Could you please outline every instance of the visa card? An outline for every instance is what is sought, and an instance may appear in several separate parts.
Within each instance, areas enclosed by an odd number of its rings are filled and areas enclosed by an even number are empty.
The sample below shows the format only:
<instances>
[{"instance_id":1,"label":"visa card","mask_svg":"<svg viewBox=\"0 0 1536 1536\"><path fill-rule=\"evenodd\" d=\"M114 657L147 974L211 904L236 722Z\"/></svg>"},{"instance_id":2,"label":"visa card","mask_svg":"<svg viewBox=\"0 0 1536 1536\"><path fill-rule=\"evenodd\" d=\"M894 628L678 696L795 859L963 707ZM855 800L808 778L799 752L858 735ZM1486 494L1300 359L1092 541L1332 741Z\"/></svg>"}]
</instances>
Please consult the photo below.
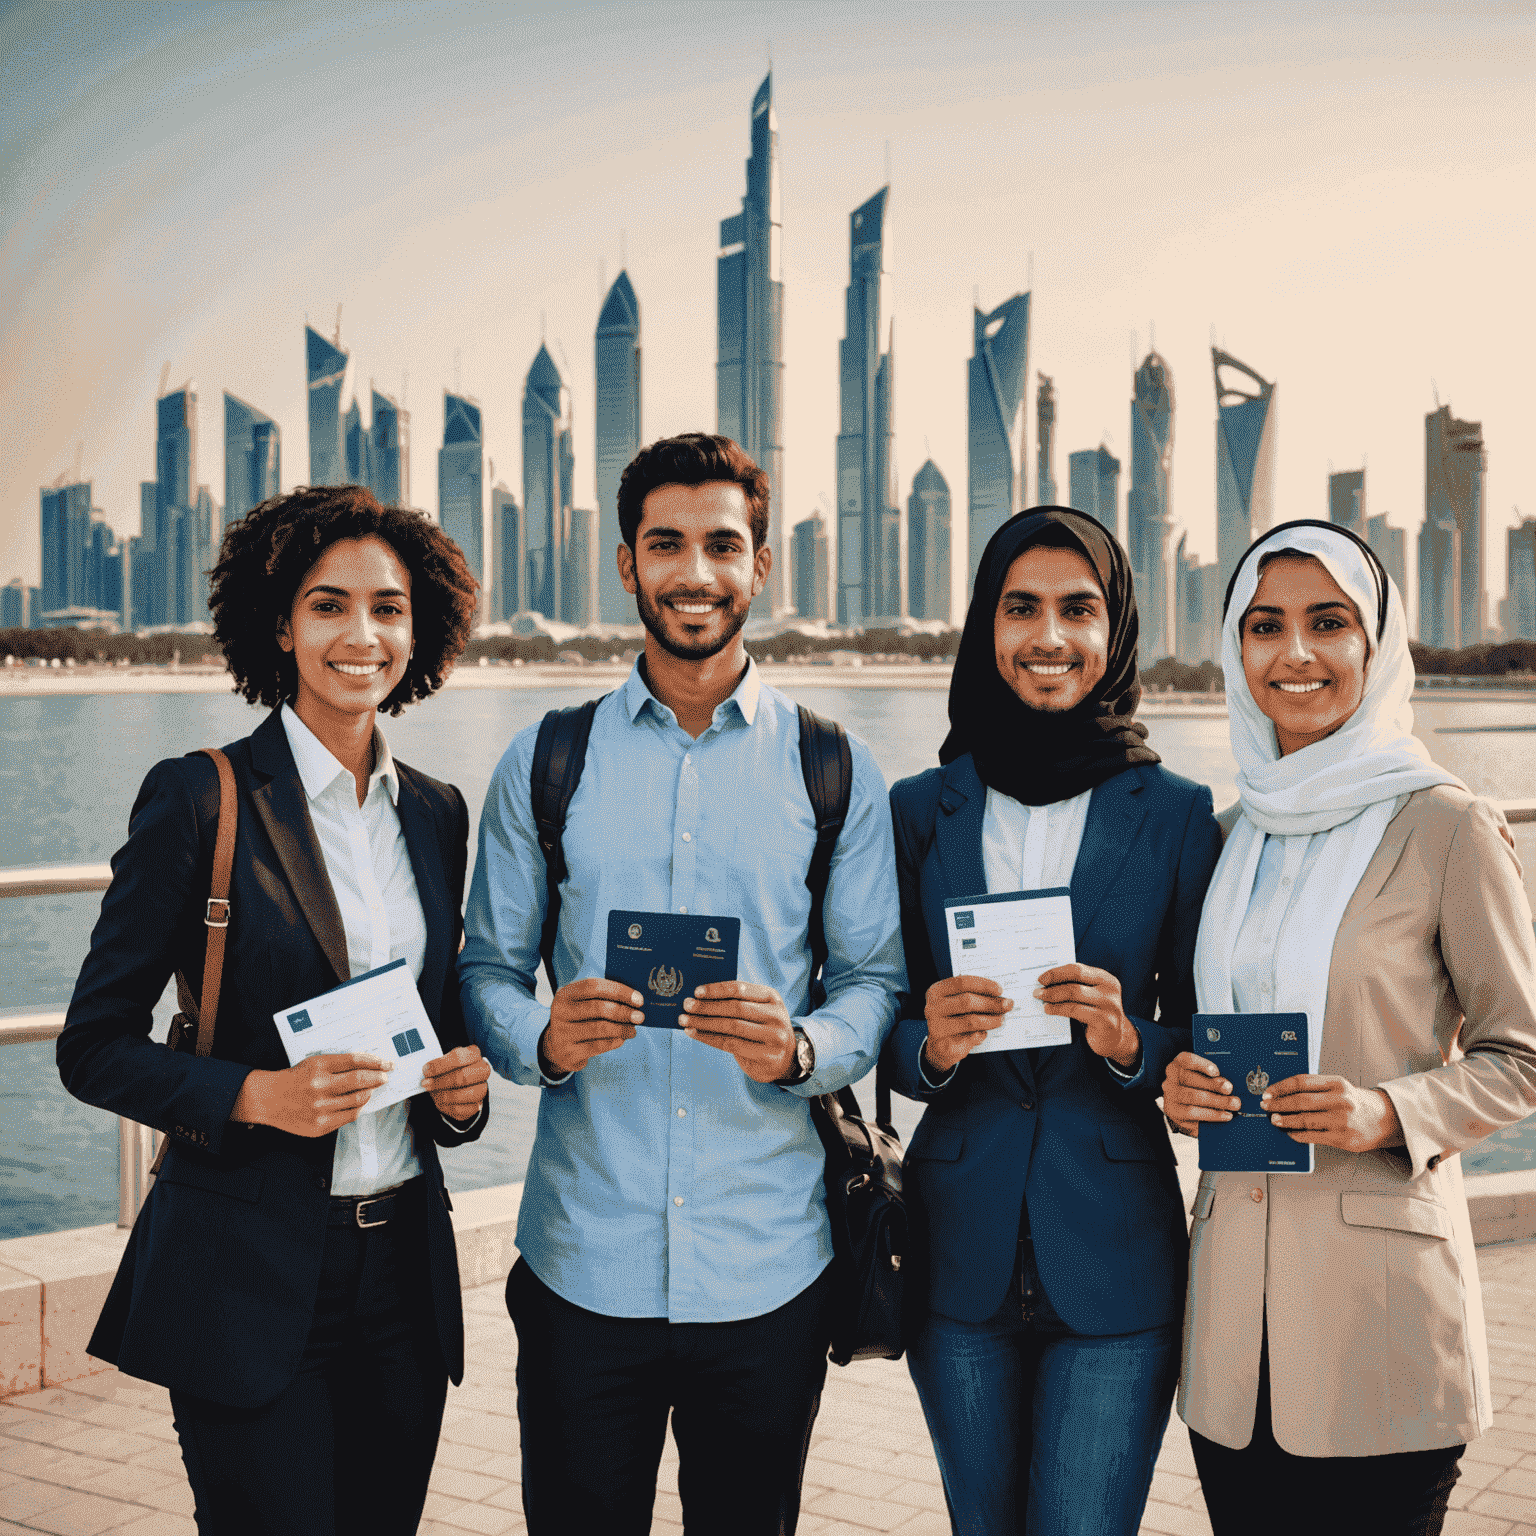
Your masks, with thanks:
<instances>
[{"instance_id":1,"label":"visa card","mask_svg":"<svg viewBox=\"0 0 1536 1536\"><path fill-rule=\"evenodd\" d=\"M681 1028L683 1000L702 984L737 979L740 919L716 916L629 911L611 910L608 919L605 978L628 984L642 994L646 1026Z\"/></svg>"}]
</instances>

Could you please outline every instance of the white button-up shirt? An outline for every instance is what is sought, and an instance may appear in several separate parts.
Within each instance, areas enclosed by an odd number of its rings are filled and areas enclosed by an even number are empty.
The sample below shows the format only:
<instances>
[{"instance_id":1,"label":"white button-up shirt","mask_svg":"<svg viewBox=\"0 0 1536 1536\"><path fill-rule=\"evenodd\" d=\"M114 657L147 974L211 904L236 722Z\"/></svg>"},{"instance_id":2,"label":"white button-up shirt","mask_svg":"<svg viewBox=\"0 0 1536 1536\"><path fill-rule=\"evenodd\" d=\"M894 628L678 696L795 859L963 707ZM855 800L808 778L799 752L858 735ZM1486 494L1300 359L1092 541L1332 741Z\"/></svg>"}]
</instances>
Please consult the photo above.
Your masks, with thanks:
<instances>
[{"instance_id":1,"label":"white button-up shirt","mask_svg":"<svg viewBox=\"0 0 1536 1536\"><path fill-rule=\"evenodd\" d=\"M1070 886L1086 822L1092 790L1063 801L1037 806L1026 805L988 786L982 832L982 853L988 893L1050 889Z\"/></svg>"},{"instance_id":2,"label":"white button-up shirt","mask_svg":"<svg viewBox=\"0 0 1536 1536\"><path fill-rule=\"evenodd\" d=\"M398 816L399 776L381 729L374 728L374 766L361 807L353 777L285 702L280 715L303 786L320 851L343 922L351 978L404 958L413 976L420 978L426 951L426 926L409 854ZM337 1132L331 1190L338 1195L367 1195L396 1185L421 1173L408 1120L409 1100L358 1117Z\"/></svg>"}]
</instances>

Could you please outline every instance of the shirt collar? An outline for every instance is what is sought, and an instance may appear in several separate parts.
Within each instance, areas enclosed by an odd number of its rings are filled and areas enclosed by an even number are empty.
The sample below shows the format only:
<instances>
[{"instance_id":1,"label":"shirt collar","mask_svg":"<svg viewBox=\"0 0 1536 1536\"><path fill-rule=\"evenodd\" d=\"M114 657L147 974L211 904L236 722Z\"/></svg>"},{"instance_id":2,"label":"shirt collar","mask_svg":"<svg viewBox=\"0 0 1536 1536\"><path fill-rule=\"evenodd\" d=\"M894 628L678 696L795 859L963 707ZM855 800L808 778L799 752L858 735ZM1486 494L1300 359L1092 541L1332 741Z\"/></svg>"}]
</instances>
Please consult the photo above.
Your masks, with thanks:
<instances>
[{"instance_id":1,"label":"shirt collar","mask_svg":"<svg viewBox=\"0 0 1536 1536\"><path fill-rule=\"evenodd\" d=\"M307 797L313 802L331 786L339 775L352 775L319 740L286 701L281 708L282 723ZM375 765L369 779L364 798L383 779L392 803L398 805L399 775L383 732L376 723L373 738Z\"/></svg>"},{"instance_id":2,"label":"shirt collar","mask_svg":"<svg viewBox=\"0 0 1536 1536\"><path fill-rule=\"evenodd\" d=\"M754 722L760 696L761 680L755 659L749 657L748 664L741 681L730 697L717 707L717 712L733 707L749 728ZM641 657L637 659L622 689L623 704L628 717L633 724L648 702L657 711L671 713L651 692L641 671Z\"/></svg>"}]
</instances>

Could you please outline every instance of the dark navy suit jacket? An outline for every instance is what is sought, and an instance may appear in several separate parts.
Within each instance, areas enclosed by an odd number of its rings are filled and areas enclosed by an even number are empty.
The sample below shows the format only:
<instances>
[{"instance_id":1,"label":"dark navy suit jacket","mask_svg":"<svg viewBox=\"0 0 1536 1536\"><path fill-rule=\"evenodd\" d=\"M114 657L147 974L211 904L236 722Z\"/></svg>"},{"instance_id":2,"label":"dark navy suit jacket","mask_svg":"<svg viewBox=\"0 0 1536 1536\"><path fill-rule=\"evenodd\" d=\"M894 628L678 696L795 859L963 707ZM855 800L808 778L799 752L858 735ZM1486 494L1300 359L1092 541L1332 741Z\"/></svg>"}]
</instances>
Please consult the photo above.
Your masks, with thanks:
<instances>
[{"instance_id":1,"label":"dark navy suit jacket","mask_svg":"<svg viewBox=\"0 0 1536 1536\"><path fill-rule=\"evenodd\" d=\"M280 1070L289 1065L271 1014L349 978L345 933L282 722L275 711L250 737L227 746L240 799L230 916L213 1054L199 1060L189 1038L177 1053L150 1039L151 1015L169 977L179 969L199 996L205 949L204 917L218 813L217 769L201 753L157 763L141 788L56 1050L61 1078L75 1097L166 1132L170 1150L132 1232L88 1351L132 1375L229 1406L252 1407L273 1399L297 1372L312 1319L326 1231L335 1134L305 1139L272 1128L230 1125L229 1114L250 1069ZM467 1043L456 975L468 833L467 810L460 791L399 764L398 812L426 922L428 947L418 988L445 1050ZM424 1094L411 1102L412 1139L426 1177L429 1262L438 1338L452 1380L462 1378L462 1313L454 1239L436 1144L455 1145L480 1135L487 1113L457 1133Z\"/></svg>"},{"instance_id":2,"label":"dark navy suit jacket","mask_svg":"<svg viewBox=\"0 0 1536 1536\"><path fill-rule=\"evenodd\" d=\"M1175 1321L1182 1315L1188 1240L1172 1150L1156 1102L1167 1062L1190 1043L1194 946L1202 902L1221 847L1210 791L1152 764L1131 767L1094 790L1070 887L1077 959L1119 977L1125 1009L1142 1037L1142 1058L1134 1080L1124 1081L1086 1047L1078 1024L1071 1045L967 1056L943 1088L930 1090L917 1065L927 1029L921 1013L928 986L951 973L943 902L986 891L981 839L986 793L969 755L901 782L891 791L909 989L885 1049L898 1091L929 1104L906 1156L906 1179L920 1240L926 1238L924 1298L930 1311L976 1323L995 1313L1010 1285L1025 1205L1041 1280L1052 1305L1072 1330L1094 1336L1133 1332Z\"/></svg>"}]
</instances>

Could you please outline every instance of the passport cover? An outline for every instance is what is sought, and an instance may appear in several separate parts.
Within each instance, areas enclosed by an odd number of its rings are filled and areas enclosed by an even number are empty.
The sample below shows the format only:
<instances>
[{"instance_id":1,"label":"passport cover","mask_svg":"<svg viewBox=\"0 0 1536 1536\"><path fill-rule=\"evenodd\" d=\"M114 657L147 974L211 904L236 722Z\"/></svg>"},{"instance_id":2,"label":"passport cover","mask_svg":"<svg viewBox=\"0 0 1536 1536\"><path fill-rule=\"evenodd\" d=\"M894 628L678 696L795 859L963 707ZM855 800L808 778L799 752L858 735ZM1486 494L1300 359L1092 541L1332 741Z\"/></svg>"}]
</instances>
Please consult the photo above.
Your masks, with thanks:
<instances>
[{"instance_id":1,"label":"passport cover","mask_svg":"<svg viewBox=\"0 0 1536 1536\"><path fill-rule=\"evenodd\" d=\"M1196 1014L1192 1019L1194 1051L1217 1065L1243 1104L1229 1122L1202 1122L1198 1139L1199 1167L1205 1171L1257 1173L1312 1173L1314 1146L1293 1141L1288 1133L1270 1123L1269 1112L1260 1110L1260 1099L1266 1087L1309 1070L1307 1016L1303 1013Z\"/></svg>"},{"instance_id":2,"label":"passport cover","mask_svg":"<svg viewBox=\"0 0 1536 1536\"><path fill-rule=\"evenodd\" d=\"M698 985L737 979L740 920L729 917L612 910L608 918L605 978L629 984L642 994L646 1027L681 1028L682 1002Z\"/></svg>"}]
</instances>

